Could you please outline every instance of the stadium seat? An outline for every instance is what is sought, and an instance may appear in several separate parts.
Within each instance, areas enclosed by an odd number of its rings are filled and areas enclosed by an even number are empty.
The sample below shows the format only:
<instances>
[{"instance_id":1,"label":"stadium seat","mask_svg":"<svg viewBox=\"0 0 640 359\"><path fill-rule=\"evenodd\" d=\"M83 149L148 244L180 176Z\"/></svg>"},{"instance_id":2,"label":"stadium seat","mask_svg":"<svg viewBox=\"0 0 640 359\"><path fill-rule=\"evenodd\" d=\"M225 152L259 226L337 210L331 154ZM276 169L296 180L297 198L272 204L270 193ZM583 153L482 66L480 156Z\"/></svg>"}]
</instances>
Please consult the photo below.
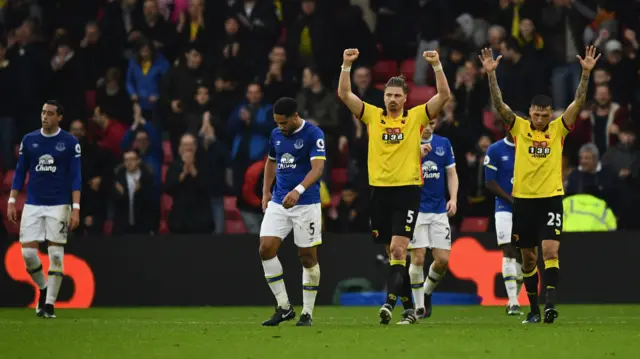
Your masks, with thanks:
<instances>
[{"instance_id":1,"label":"stadium seat","mask_svg":"<svg viewBox=\"0 0 640 359\"><path fill-rule=\"evenodd\" d=\"M462 222L460 230L463 232L471 233L486 232L488 228L488 218L484 217L466 217Z\"/></svg>"},{"instance_id":2,"label":"stadium seat","mask_svg":"<svg viewBox=\"0 0 640 359\"><path fill-rule=\"evenodd\" d=\"M389 78L397 75L398 69L398 65L396 61L390 60L383 60L376 63L373 69L373 77L374 81L379 82L386 82Z\"/></svg>"},{"instance_id":3,"label":"stadium seat","mask_svg":"<svg viewBox=\"0 0 640 359\"><path fill-rule=\"evenodd\" d=\"M88 90L90 91L85 91L84 96L85 94L85 103L86 107L89 112L90 113L94 113L93 112L97 105L97 95L95 90Z\"/></svg>"},{"instance_id":4,"label":"stadium seat","mask_svg":"<svg viewBox=\"0 0 640 359\"><path fill-rule=\"evenodd\" d=\"M348 180L348 172L346 168L335 168L332 170L331 183L332 191L337 192L341 191Z\"/></svg>"},{"instance_id":5,"label":"stadium seat","mask_svg":"<svg viewBox=\"0 0 640 359\"><path fill-rule=\"evenodd\" d=\"M416 63L415 59L406 59L401 63L400 68L400 73L404 75L405 79L412 81L414 76Z\"/></svg>"},{"instance_id":6,"label":"stadium seat","mask_svg":"<svg viewBox=\"0 0 640 359\"><path fill-rule=\"evenodd\" d=\"M14 174L16 172L13 170L10 170L6 171L3 177L2 184L1 189L2 187L2 192L5 192L10 191Z\"/></svg>"},{"instance_id":7,"label":"stadium seat","mask_svg":"<svg viewBox=\"0 0 640 359\"><path fill-rule=\"evenodd\" d=\"M424 103L428 101L432 97L436 94L436 90L434 87L426 86L419 86L412 84L414 83L409 83L409 91L407 101L407 107L410 108Z\"/></svg>"},{"instance_id":8,"label":"stadium seat","mask_svg":"<svg viewBox=\"0 0 640 359\"><path fill-rule=\"evenodd\" d=\"M112 232L113 226L113 222L108 220L104 222L103 229L103 233L107 235L110 235Z\"/></svg>"},{"instance_id":9,"label":"stadium seat","mask_svg":"<svg viewBox=\"0 0 640 359\"><path fill-rule=\"evenodd\" d=\"M173 200L171 196L164 194L163 194L161 198L161 219L166 219L168 215L172 208L173 202Z\"/></svg>"},{"instance_id":10,"label":"stadium seat","mask_svg":"<svg viewBox=\"0 0 640 359\"><path fill-rule=\"evenodd\" d=\"M173 156L172 151L171 144L169 140L164 140L163 142L164 162L165 164L169 164L173 162Z\"/></svg>"},{"instance_id":11,"label":"stadium seat","mask_svg":"<svg viewBox=\"0 0 640 359\"><path fill-rule=\"evenodd\" d=\"M169 230L167 222L165 220L161 220L159 226L159 234L168 234L169 232Z\"/></svg>"},{"instance_id":12,"label":"stadium seat","mask_svg":"<svg viewBox=\"0 0 640 359\"><path fill-rule=\"evenodd\" d=\"M163 164L161 168L162 176L162 183L164 183L166 182L166 178L169 167L169 165Z\"/></svg>"},{"instance_id":13,"label":"stadium seat","mask_svg":"<svg viewBox=\"0 0 640 359\"><path fill-rule=\"evenodd\" d=\"M239 211L237 207L237 201L236 197L232 196L225 196L224 199L225 219L228 220L241 220L241 216Z\"/></svg>"},{"instance_id":14,"label":"stadium seat","mask_svg":"<svg viewBox=\"0 0 640 359\"><path fill-rule=\"evenodd\" d=\"M383 91L384 91L385 87L386 84L384 83L376 83L375 86L375 88L380 90Z\"/></svg>"},{"instance_id":15,"label":"stadium seat","mask_svg":"<svg viewBox=\"0 0 640 359\"><path fill-rule=\"evenodd\" d=\"M493 131L495 130L494 115L492 111L483 111L483 121L484 127Z\"/></svg>"},{"instance_id":16,"label":"stadium seat","mask_svg":"<svg viewBox=\"0 0 640 359\"><path fill-rule=\"evenodd\" d=\"M331 207L337 207L339 204L341 200L341 193L335 193L331 195Z\"/></svg>"},{"instance_id":17,"label":"stadium seat","mask_svg":"<svg viewBox=\"0 0 640 359\"><path fill-rule=\"evenodd\" d=\"M226 233L229 234L246 234L247 232L246 228L242 220L232 220L226 219L225 221L225 225Z\"/></svg>"}]
</instances>

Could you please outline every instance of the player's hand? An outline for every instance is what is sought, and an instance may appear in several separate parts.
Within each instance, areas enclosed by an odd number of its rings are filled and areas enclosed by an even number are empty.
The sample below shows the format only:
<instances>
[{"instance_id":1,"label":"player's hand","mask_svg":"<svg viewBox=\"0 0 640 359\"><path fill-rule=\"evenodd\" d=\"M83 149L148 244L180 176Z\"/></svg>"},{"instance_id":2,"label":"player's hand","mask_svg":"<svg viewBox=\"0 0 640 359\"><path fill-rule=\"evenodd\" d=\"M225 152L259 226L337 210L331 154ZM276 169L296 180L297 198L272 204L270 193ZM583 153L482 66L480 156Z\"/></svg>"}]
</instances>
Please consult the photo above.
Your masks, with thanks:
<instances>
[{"instance_id":1,"label":"player's hand","mask_svg":"<svg viewBox=\"0 0 640 359\"><path fill-rule=\"evenodd\" d=\"M495 71L498 65L500 60L502 59L502 55L500 55L494 60L493 55L491 48L485 48L481 50L481 55L478 56L486 72L489 73Z\"/></svg>"},{"instance_id":2,"label":"player's hand","mask_svg":"<svg viewBox=\"0 0 640 359\"><path fill-rule=\"evenodd\" d=\"M354 63L359 56L359 52L358 49L352 48L353 49L348 49L344 50L343 57L343 64L349 66Z\"/></svg>"},{"instance_id":3,"label":"player's hand","mask_svg":"<svg viewBox=\"0 0 640 359\"><path fill-rule=\"evenodd\" d=\"M270 193L267 193L263 194L262 202L262 206L263 212L265 212L267 208L268 204L271 200L272 198L272 194Z\"/></svg>"},{"instance_id":4,"label":"player's hand","mask_svg":"<svg viewBox=\"0 0 640 359\"><path fill-rule=\"evenodd\" d=\"M79 209L73 209L71 214L70 223L70 230L72 231L76 229L80 223L80 213Z\"/></svg>"},{"instance_id":5,"label":"player's hand","mask_svg":"<svg viewBox=\"0 0 640 359\"><path fill-rule=\"evenodd\" d=\"M14 224L17 222L17 213L15 205L15 203L9 203L7 209L7 217L10 222Z\"/></svg>"},{"instance_id":6,"label":"player's hand","mask_svg":"<svg viewBox=\"0 0 640 359\"><path fill-rule=\"evenodd\" d=\"M294 190L290 191L285 197L282 204L285 209L287 209L291 208L296 205L296 204L300 197L300 193L294 189Z\"/></svg>"},{"instance_id":7,"label":"player's hand","mask_svg":"<svg viewBox=\"0 0 640 359\"><path fill-rule=\"evenodd\" d=\"M423 144L420 146L421 150L421 157L425 157L432 149L431 145L429 144Z\"/></svg>"},{"instance_id":8,"label":"player's hand","mask_svg":"<svg viewBox=\"0 0 640 359\"><path fill-rule=\"evenodd\" d=\"M588 46L586 49L586 53L584 59L579 55L576 55L577 59L578 58L583 69L584 70L588 71L592 71L597 61L601 56L599 53L596 57L597 50L595 46Z\"/></svg>"},{"instance_id":9,"label":"player's hand","mask_svg":"<svg viewBox=\"0 0 640 359\"><path fill-rule=\"evenodd\" d=\"M449 217L453 217L456 214L457 210L457 201L453 199L451 199L447 202L446 206L447 214Z\"/></svg>"},{"instance_id":10,"label":"player's hand","mask_svg":"<svg viewBox=\"0 0 640 359\"><path fill-rule=\"evenodd\" d=\"M440 62L439 55L437 51L425 51L424 53L423 51L423 56L428 63L433 66L437 66Z\"/></svg>"}]
</instances>

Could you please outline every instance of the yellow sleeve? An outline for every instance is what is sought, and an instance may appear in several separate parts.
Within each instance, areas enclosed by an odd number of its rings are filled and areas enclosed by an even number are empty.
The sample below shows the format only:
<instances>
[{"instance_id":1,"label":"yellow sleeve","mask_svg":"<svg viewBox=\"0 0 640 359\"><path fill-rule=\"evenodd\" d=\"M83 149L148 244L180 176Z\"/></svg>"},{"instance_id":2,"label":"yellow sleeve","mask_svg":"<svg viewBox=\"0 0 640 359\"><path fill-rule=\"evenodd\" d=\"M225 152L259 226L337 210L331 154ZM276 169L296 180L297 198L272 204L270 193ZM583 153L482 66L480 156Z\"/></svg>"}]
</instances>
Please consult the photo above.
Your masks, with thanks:
<instances>
[{"instance_id":1,"label":"yellow sleeve","mask_svg":"<svg viewBox=\"0 0 640 359\"><path fill-rule=\"evenodd\" d=\"M514 136L518 135L523 129L526 129L529 124L529 121L525 120L525 119L515 115L515 119L512 125L509 129L510 133Z\"/></svg>"},{"instance_id":2,"label":"yellow sleeve","mask_svg":"<svg viewBox=\"0 0 640 359\"><path fill-rule=\"evenodd\" d=\"M558 126L562 134L562 136L565 136L569 134L573 128L574 127L571 128L565 123L564 118L563 116L560 117L554 120L559 122Z\"/></svg>"},{"instance_id":3,"label":"yellow sleeve","mask_svg":"<svg viewBox=\"0 0 640 359\"><path fill-rule=\"evenodd\" d=\"M427 109L427 105L426 103L421 105L416 106L409 110L409 114L410 116L414 116L422 126L427 126L430 121Z\"/></svg>"},{"instance_id":4,"label":"yellow sleeve","mask_svg":"<svg viewBox=\"0 0 640 359\"><path fill-rule=\"evenodd\" d=\"M320 181L320 191L321 203L322 207L326 207L330 205L331 203L331 196L327 187L324 181Z\"/></svg>"},{"instance_id":5,"label":"yellow sleeve","mask_svg":"<svg viewBox=\"0 0 640 359\"><path fill-rule=\"evenodd\" d=\"M363 101L363 108L359 118L363 123L367 124L371 123L374 119L379 118L383 111L382 109L370 104Z\"/></svg>"}]
</instances>

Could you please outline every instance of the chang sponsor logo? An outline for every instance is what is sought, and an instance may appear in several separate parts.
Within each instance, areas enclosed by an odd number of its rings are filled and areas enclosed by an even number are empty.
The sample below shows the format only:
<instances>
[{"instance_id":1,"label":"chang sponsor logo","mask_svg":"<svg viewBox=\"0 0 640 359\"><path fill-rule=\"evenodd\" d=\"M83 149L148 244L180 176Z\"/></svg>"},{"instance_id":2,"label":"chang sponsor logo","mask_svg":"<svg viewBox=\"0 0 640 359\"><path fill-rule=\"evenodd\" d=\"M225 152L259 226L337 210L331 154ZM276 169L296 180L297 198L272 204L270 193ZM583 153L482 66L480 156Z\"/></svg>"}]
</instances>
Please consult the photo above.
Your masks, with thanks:
<instances>
[{"instance_id":1,"label":"chang sponsor logo","mask_svg":"<svg viewBox=\"0 0 640 359\"><path fill-rule=\"evenodd\" d=\"M38 160L38 164L35 168L36 172L50 172L55 173L57 169L55 165L54 157L48 154L44 155L40 156Z\"/></svg>"},{"instance_id":2,"label":"chang sponsor logo","mask_svg":"<svg viewBox=\"0 0 640 359\"><path fill-rule=\"evenodd\" d=\"M281 157L279 162L277 166L278 169L295 169L296 167L295 160L294 156L288 153L284 153Z\"/></svg>"},{"instance_id":3,"label":"chang sponsor logo","mask_svg":"<svg viewBox=\"0 0 640 359\"><path fill-rule=\"evenodd\" d=\"M436 163L432 161L425 161L422 165L422 170L423 178L426 179L439 179L441 175L439 171L438 167Z\"/></svg>"}]
</instances>

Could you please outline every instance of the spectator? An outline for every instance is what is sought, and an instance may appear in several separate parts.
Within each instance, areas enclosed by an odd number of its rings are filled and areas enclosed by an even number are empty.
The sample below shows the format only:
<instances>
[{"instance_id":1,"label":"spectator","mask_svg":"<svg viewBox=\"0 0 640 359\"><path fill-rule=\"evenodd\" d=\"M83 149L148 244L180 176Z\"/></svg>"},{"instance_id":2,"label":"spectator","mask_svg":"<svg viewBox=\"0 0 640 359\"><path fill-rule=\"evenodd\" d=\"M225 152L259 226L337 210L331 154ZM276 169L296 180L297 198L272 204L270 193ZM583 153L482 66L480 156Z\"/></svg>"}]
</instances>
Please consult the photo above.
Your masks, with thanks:
<instances>
[{"instance_id":1,"label":"spectator","mask_svg":"<svg viewBox=\"0 0 640 359\"><path fill-rule=\"evenodd\" d=\"M162 140L161 133L148 121L143 117L140 111L136 105L136 110L134 110L134 122L130 128L126 131L121 143L121 148L123 153L128 150L135 149L145 165L146 165L154 177L156 186L160 187L162 182L162 175L161 168L164 155L162 145Z\"/></svg>"},{"instance_id":2,"label":"spectator","mask_svg":"<svg viewBox=\"0 0 640 359\"><path fill-rule=\"evenodd\" d=\"M226 170L228 166L228 152L225 143L218 139L216 135L218 132L214 123L212 123L210 112L206 112L203 116L202 125L199 131L199 138L200 146L204 151L204 158L202 166L206 172L212 215L216 233L220 234L224 233L225 227L225 219L224 196L226 191L225 180Z\"/></svg>"},{"instance_id":3,"label":"spectator","mask_svg":"<svg viewBox=\"0 0 640 359\"><path fill-rule=\"evenodd\" d=\"M185 117L186 127L186 132L193 134L194 136L198 136L199 132L205 121L205 113L208 118L207 123L211 124L212 128L215 128L215 133L221 135L221 139L225 139L225 127L218 117L212 113L212 105L209 93L209 88L204 83L197 86L195 91L194 100L192 100Z\"/></svg>"},{"instance_id":4,"label":"spectator","mask_svg":"<svg viewBox=\"0 0 640 359\"><path fill-rule=\"evenodd\" d=\"M309 66L304 69L303 74L303 88L296 97L298 104L298 111L302 117L318 126L326 133L335 134L338 124L337 107L337 103L335 94L324 87L319 74L314 67Z\"/></svg>"},{"instance_id":5,"label":"spectator","mask_svg":"<svg viewBox=\"0 0 640 359\"><path fill-rule=\"evenodd\" d=\"M217 61L217 67L229 72L234 79L241 82L249 81L249 75L255 71L250 65L249 44L241 31L237 19L233 17L229 17L225 22L225 35L223 39L222 45L220 50L216 57Z\"/></svg>"},{"instance_id":6,"label":"spectator","mask_svg":"<svg viewBox=\"0 0 640 359\"><path fill-rule=\"evenodd\" d=\"M15 93L14 84L19 81L19 77L15 70L16 66L5 57L6 53L6 42L0 39L0 158L1 164L0 169L5 170L15 168L15 151L14 147L17 139L16 127L17 125L16 120L19 115L16 104L17 100Z\"/></svg>"},{"instance_id":7,"label":"spectator","mask_svg":"<svg viewBox=\"0 0 640 359\"><path fill-rule=\"evenodd\" d=\"M173 233L182 234L199 234L210 233L213 227L210 202L208 196L202 196L209 190L206 176L196 162L195 144L196 140L192 134L185 134L180 141L179 153L180 157L175 159L168 171L164 191L173 198L173 206L168 217L169 230ZM185 149L185 142L190 142L190 149Z\"/></svg>"},{"instance_id":8,"label":"spectator","mask_svg":"<svg viewBox=\"0 0 640 359\"><path fill-rule=\"evenodd\" d=\"M122 124L117 121L109 108L96 107L93 118L94 122L98 125L99 129L96 134L98 146L110 152L115 159L121 158L121 143L127 130Z\"/></svg>"},{"instance_id":9,"label":"spectator","mask_svg":"<svg viewBox=\"0 0 640 359\"><path fill-rule=\"evenodd\" d=\"M488 86L485 78L481 78L475 61L465 61L464 67L460 67L456 75L453 94L455 98L454 102L456 113L456 119L458 120L459 130L463 132L465 137L475 140L478 134L484 130L483 117L484 110L489 100Z\"/></svg>"},{"instance_id":10,"label":"spectator","mask_svg":"<svg viewBox=\"0 0 640 359\"><path fill-rule=\"evenodd\" d=\"M265 100L270 103L275 103L280 97L293 97L294 95L299 81L290 65L287 61L287 56L285 48L281 45L277 45L272 48L269 58L268 70L263 80L263 84L265 93Z\"/></svg>"},{"instance_id":11,"label":"spectator","mask_svg":"<svg viewBox=\"0 0 640 359\"><path fill-rule=\"evenodd\" d=\"M501 46L502 42L506 39L506 30L502 26L496 25L492 25L489 29L487 33L488 42L485 47L489 47L493 52L494 56L498 56L501 52Z\"/></svg>"},{"instance_id":12,"label":"spectator","mask_svg":"<svg viewBox=\"0 0 640 359\"><path fill-rule=\"evenodd\" d=\"M105 78L105 83L97 89L96 96L96 105L110 113L112 113L115 119L124 125L128 126L133 123L133 109L129 96L123 87L122 76L122 72L117 68L109 68L106 73Z\"/></svg>"},{"instance_id":13,"label":"spectator","mask_svg":"<svg viewBox=\"0 0 640 359\"><path fill-rule=\"evenodd\" d=\"M534 56L539 59L543 59L541 53L544 48L544 42L542 37L536 30L535 24L532 19L527 18L523 18L520 22L518 36L516 37L524 55L529 55Z\"/></svg>"},{"instance_id":14,"label":"spectator","mask_svg":"<svg viewBox=\"0 0 640 359\"><path fill-rule=\"evenodd\" d=\"M340 203L338 205L333 216L330 220L328 226L328 230L338 233L361 233L369 231L369 214L366 208L366 201L362 200L357 191L355 186L348 183L342 191Z\"/></svg>"},{"instance_id":15,"label":"spectator","mask_svg":"<svg viewBox=\"0 0 640 359\"><path fill-rule=\"evenodd\" d=\"M623 180L632 180L633 175L632 170L633 166L639 163L640 159L640 152L637 147L636 142L636 133L632 127L628 125L620 127L619 133L618 135L619 141L616 146L611 146L603 156L602 159L602 165L610 167Z\"/></svg>"},{"instance_id":16,"label":"spectator","mask_svg":"<svg viewBox=\"0 0 640 359\"><path fill-rule=\"evenodd\" d=\"M316 9L316 0L302 0L301 5L302 11L291 27L287 29L286 46L289 59L298 69L308 65L313 64L318 67L320 73L327 76L331 74L331 69L327 62L327 53L330 48L331 34L331 28L327 27L325 21Z\"/></svg>"},{"instance_id":17,"label":"spectator","mask_svg":"<svg viewBox=\"0 0 640 359\"><path fill-rule=\"evenodd\" d=\"M51 59L51 69L53 73L53 77L50 83L52 85L50 91L53 95L65 108L65 115L60 126L68 130L71 119L82 119L86 117L86 113L83 92L83 64L72 48L69 39L63 38L57 44L56 52Z\"/></svg>"},{"instance_id":18,"label":"spectator","mask_svg":"<svg viewBox=\"0 0 640 359\"><path fill-rule=\"evenodd\" d=\"M431 20L439 16L439 1L423 1L419 2L422 6L418 9L418 2L407 0L372 0L369 5L377 16L375 34L382 47L384 57L398 61L415 56L415 49L410 42L403 39L415 39L418 34L412 23L420 21L420 41L418 51L421 60L423 59L421 51L432 50L438 48L439 35L444 33L440 26L428 26ZM423 85L417 77L415 82ZM416 64L425 62L420 60ZM418 68L416 68L416 76L418 73ZM426 67L423 71L426 75Z\"/></svg>"},{"instance_id":19,"label":"spectator","mask_svg":"<svg viewBox=\"0 0 640 359\"><path fill-rule=\"evenodd\" d=\"M263 215L262 203L264 176L263 176L266 158L252 163L246 170L241 192L238 198L238 207L244 224L249 234L259 234Z\"/></svg>"},{"instance_id":20,"label":"spectator","mask_svg":"<svg viewBox=\"0 0 640 359\"><path fill-rule=\"evenodd\" d=\"M467 215L472 216L479 216L486 217L491 214L493 207L493 201L489 200L490 196L487 195L484 178L484 159L486 152L492 141L488 135L481 135L475 148L466 155L468 169L470 174L469 193L469 200L470 206Z\"/></svg>"},{"instance_id":21,"label":"spectator","mask_svg":"<svg viewBox=\"0 0 640 359\"><path fill-rule=\"evenodd\" d=\"M91 21L86 24L84 36L81 41L78 51L78 56L83 66L83 89L87 91L94 90L104 81L103 77L107 69L106 65L110 50L106 48L106 45L100 34L98 23L94 21Z\"/></svg>"},{"instance_id":22,"label":"spectator","mask_svg":"<svg viewBox=\"0 0 640 359\"><path fill-rule=\"evenodd\" d=\"M114 200L114 214L113 235L134 234L156 234L158 226L159 199L153 177L147 167L141 164L141 158L136 150L128 150L123 155L124 163L116 169L114 185L112 192Z\"/></svg>"},{"instance_id":23,"label":"spectator","mask_svg":"<svg viewBox=\"0 0 640 359\"><path fill-rule=\"evenodd\" d=\"M238 20L240 27L240 31L244 34L246 50L244 50L246 54L253 62L251 67L258 73L263 73L266 69L266 63L261 60L266 58L269 52L275 43L279 34L279 27L275 12L274 1L254 0L242 0L236 1L231 10L234 18Z\"/></svg>"},{"instance_id":24,"label":"spectator","mask_svg":"<svg viewBox=\"0 0 640 359\"><path fill-rule=\"evenodd\" d=\"M160 11L158 0L143 0L143 17L137 18L134 24L134 32L138 32L137 38L145 37L153 42L155 49L164 53L169 58L174 58L176 34L172 25L165 20Z\"/></svg>"},{"instance_id":25,"label":"spectator","mask_svg":"<svg viewBox=\"0 0 640 359\"><path fill-rule=\"evenodd\" d=\"M606 42L603 58L603 65L606 66L611 76L609 83L615 101L624 106L630 102L636 80L636 76L629 75L636 71L634 64L623 54L623 48L620 41L613 39Z\"/></svg>"},{"instance_id":26,"label":"spectator","mask_svg":"<svg viewBox=\"0 0 640 359\"><path fill-rule=\"evenodd\" d=\"M215 48L213 46L214 43L211 31L216 28L214 24L207 24L205 13L205 4L204 0L189 0L188 8L186 12L179 13L176 30L178 39L177 47L180 49L184 48L189 42L197 42L204 45L208 45L209 47L203 50L207 54L211 54Z\"/></svg>"},{"instance_id":27,"label":"spectator","mask_svg":"<svg viewBox=\"0 0 640 359\"><path fill-rule=\"evenodd\" d=\"M545 87L541 80L538 64L534 58L523 54L516 40L512 38L509 38L502 43L502 55L505 59L501 63L498 69L498 76L505 103L508 103L513 110L528 113L531 99L537 94L543 93Z\"/></svg>"},{"instance_id":28,"label":"spectator","mask_svg":"<svg viewBox=\"0 0 640 359\"><path fill-rule=\"evenodd\" d=\"M169 64L162 54L156 52L154 45L146 39L142 39L139 44L137 55L129 61L126 83L128 92L132 101L140 105L144 118L154 120L153 113L156 104L159 98L160 82L162 78L169 68Z\"/></svg>"},{"instance_id":29,"label":"spectator","mask_svg":"<svg viewBox=\"0 0 640 359\"><path fill-rule=\"evenodd\" d=\"M139 40L139 32L135 32L134 24L143 16L142 11L142 3L137 0L123 0L119 1L107 2L104 8L103 17L100 22L103 36L106 44L109 44L109 48L107 62L107 66L112 66L119 67L122 65L126 66L125 55L129 57L133 43Z\"/></svg>"}]
</instances>

